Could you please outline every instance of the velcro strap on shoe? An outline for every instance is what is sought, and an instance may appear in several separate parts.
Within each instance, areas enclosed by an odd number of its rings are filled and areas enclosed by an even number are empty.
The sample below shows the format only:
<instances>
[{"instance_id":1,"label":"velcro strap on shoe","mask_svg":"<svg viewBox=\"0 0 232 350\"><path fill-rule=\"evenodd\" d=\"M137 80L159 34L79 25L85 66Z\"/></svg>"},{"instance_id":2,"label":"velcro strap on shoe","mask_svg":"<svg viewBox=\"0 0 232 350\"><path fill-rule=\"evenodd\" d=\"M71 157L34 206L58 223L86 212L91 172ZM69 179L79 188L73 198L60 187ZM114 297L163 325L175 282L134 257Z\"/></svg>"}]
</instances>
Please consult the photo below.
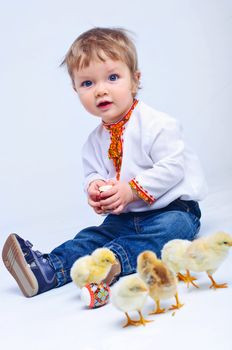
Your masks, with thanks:
<instances>
[{"instance_id":1,"label":"velcro strap on shoe","mask_svg":"<svg viewBox=\"0 0 232 350\"><path fill-rule=\"evenodd\" d=\"M30 241L26 240L25 243L26 246L30 248L34 247L33 246L33 245Z\"/></svg>"},{"instance_id":2,"label":"velcro strap on shoe","mask_svg":"<svg viewBox=\"0 0 232 350\"><path fill-rule=\"evenodd\" d=\"M33 252L38 256L36 257L40 257L44 255L39 251L37 250Z\"/></svg>"}]
</instances>

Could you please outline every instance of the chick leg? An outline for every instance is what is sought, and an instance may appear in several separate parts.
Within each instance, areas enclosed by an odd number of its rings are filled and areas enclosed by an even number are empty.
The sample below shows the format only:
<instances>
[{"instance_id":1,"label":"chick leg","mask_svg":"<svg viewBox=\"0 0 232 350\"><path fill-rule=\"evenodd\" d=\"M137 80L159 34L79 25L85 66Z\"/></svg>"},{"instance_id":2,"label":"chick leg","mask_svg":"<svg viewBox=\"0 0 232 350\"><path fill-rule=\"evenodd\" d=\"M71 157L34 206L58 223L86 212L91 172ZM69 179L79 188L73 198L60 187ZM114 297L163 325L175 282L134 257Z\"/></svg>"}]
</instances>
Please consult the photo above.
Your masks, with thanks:
<instances>
[{"instance_id":1,"label":"chick leg","mask_svg":"<svg viewBox=\"0 0 232 350\"><path fill-rule=\"evenodd\" d=\"M192 284L194 287L199 288L199 286L192 281L196 280L196 278L192 276L191 275L189 271L190 270L186 270L186 275L184 277L185 280L184 281L187 285L188 289L189 288L189 284Z\"/></svg>"},{"instance_id":2,"label":"chick leg","mask_svg":"<svg viewBox=\"0 0 232 350\"><path fill-rule=\"evenodd\" d=\"M177 274L178 281L182 281L186 283L186 275L183 274L179 272ZM191 275L191 279L192 281L197 280L197 278L192 276Z\"/></svg>"},{"instance_id":3,"label":"chick leg","mask_svg":"<svg viewBox=\"0 0 232 350\"><path fill-rule=\"evenodd\" d=\"M211 276L208 272L207 274L210 279L212 283L210 287L211 288L217 289L220 288L226 288L228 287L227 283L219 284L216 283L212 276L212 274Z\"/></svg>"},{"instance_id":4,"label":"chick leg","mask_svg":"<svg viewBox=\"0 0 232 350\"><path fill-rule=\"evenodd\" d=\"M179 272L177 274L178 281L182 281L185 282L185 277L187 277L183 274Z\"/></svg>"},{"instance_id":5,"label":"chick leg","mask_svg":"<svg viewBox=\"0 0 232 350\"><path fill-rule=\"evenodd\" d=\"M171 306L169 309L170 310L178 309L184 306L184 304L181 304L178 297L178 293L175 294L176 304L172 305Z\"/></svg>"},{"instance_id":6,"label":"chick leg","mask_svg":"<svg viewBox=\"0 0 232 350\"><path fill-rule=\"evenodd\" d=\"M155 314L160 314L165 312L165 311L164 307L162 310L160 307L160 300L155 300L156 304L156 306L155 310L148 314L152 315Z\"/></svg>"},{"instance_id":7,"label":"chick leg","mask_svg":"<svg viewBox=\"0 0 232 350\"><path fill-rule=\"evenodd\" d=\"M131 325L136 326L140 325L137 323L140 321L133 321L129 316L127 312L125 312L125 314L127 318L127 323L122 327L124 328L130 326Z\"/></svg>"},{"instance_id":8,"label":"chick leg","mask_svg":"<svg viewBox=\"0 0 232 350\"><path fill-rule=\"evenodd\" d=\"M138 322L137 320L138 325L142 325L145 326L147 322L148 323L153 322L153 320L148 320L144 319L143 315L142 315L141 311L138 311L140 318Z\"/></svg>"}]
</instances>

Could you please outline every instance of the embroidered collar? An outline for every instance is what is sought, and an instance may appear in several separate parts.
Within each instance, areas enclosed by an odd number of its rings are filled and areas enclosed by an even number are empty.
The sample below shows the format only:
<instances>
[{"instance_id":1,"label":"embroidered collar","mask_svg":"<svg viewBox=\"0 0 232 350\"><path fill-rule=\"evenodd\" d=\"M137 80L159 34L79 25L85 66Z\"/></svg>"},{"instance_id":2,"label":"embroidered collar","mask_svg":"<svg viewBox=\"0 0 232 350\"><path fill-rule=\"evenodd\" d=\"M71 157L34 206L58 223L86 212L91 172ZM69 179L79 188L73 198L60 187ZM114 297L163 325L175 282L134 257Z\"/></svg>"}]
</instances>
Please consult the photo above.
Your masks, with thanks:
<instances>
[{"instance_id":1,"label":"embroidered collar","mask_svg":"<svg viewBox=\"0 0 232 350\"><path fill-rule=\"evenodd\" d=\"M118 122L111 124L107 124L103 122L103 126L108 130L109 130L111 137L111 142L109 147L108 154L109 159L112 159L116 172L116 179L119 180L122 161L123 151L123 141L122 137L124 129L125 129L124 126L128 121L134 109L138 103L138 100L135 99L130 109L123 118L118 121Z\"/></svg>"},{"instance_id":2,"label":"embroidered collar","mask_svg":"<svg viewBox=\"0 0 232 350\"><path fill-rule=\"evenodd\" d=\"M108 130L113 129L111 128L121 127L119 126L123 125L129 120L132 113L134 109L138 103L138 100L136 99L134 99L134 101L128 112L118 121L115 123L108 124L103 121L102 122L103 126Z\"/></svg>"}]
</instances>

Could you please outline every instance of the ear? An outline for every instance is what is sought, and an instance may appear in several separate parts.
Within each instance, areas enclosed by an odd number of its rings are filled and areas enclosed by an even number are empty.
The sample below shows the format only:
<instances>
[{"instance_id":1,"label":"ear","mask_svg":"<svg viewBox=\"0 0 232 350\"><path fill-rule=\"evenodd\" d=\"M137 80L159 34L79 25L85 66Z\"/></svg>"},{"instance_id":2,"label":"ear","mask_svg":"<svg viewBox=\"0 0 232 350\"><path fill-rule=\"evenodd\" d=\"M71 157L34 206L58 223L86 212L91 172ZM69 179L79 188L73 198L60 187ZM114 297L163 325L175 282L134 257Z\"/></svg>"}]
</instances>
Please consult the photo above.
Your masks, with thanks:
<instances>
[{"instance_id":1,"label":"ear","mask_svg":"<svg viewBox=\"0 0 232 350\"><path fill-rule=\"evenodd\" d=\"M139 71L135 71L134 73L134 77L135 79L138 83L138 85L141 77L141 72Z\"/></svg>"},{"instance_id":2,"label":"ear","mask_svg":"<svg viewBox=\"0 0 232 350\"><path fill-rule=\"evenodd\" d=\"M135 71L133 75L132 84L132 92L135 96L136 94L140 83L141 73L140 71Z\"/></svg>"}]
</instances>

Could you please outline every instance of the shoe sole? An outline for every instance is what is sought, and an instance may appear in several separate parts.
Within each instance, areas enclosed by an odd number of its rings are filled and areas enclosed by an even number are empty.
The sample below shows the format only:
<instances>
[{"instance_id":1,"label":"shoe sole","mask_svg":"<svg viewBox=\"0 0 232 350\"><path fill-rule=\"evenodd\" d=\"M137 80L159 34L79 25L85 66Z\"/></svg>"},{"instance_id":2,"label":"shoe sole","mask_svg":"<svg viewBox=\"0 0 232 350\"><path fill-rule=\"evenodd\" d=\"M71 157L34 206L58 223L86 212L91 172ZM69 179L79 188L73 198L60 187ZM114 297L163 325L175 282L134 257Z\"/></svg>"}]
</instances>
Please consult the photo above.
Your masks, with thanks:
<instances>
[{"instance_id":1,"label":"shoe sole","mask_svg":"<svg viewBox=\"0 0 232 350\"><path fill-rule=\"evenodd\" d=\"M2 255L3 262L10 273L14 278L17 282L23 294L27 297L31 297L37 294L39 288L37 280L34 275L26 261L24 255L20 246L14 234L10 234L5 243L3 248Z\"/></svg>"}]
</instances>

